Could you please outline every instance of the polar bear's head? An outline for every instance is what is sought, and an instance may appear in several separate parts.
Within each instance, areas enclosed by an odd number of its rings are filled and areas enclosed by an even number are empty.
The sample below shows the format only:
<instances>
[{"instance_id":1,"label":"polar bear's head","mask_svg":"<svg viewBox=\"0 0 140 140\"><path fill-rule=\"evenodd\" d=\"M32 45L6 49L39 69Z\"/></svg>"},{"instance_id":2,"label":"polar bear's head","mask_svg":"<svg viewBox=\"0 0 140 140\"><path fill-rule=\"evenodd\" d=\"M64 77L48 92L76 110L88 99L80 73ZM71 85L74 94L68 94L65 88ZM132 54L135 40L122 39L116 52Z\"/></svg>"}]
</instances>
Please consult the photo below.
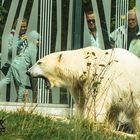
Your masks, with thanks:
<instances>
[{"instance_id":1,"label":"polar bear's head","mask_svg":"<svg viewBox=\"0 0 140 140\"><path fill-rule=\"evenodd\" d=\"M77 80L83 72L83 66L85 65L83 53L79 52L81 51L73 50L75 51L63 51L50 54L39 60L28 70L28 73L33 77L39 77L44 78L49 87L68 87L72 85L70 84L74 84L74 80L72 79L76 79Z\"/></svg>"}]
</instances>

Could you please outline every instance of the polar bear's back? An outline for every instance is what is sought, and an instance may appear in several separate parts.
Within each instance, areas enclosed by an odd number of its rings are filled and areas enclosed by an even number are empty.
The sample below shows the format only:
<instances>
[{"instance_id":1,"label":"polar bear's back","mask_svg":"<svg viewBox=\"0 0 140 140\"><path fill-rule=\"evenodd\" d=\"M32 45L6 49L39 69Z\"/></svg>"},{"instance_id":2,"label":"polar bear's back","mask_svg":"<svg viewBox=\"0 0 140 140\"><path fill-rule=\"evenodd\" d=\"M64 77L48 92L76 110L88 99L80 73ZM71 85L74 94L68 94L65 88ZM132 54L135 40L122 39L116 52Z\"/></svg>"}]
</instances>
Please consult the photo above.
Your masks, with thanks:
<instances>
[{"instance_id":1,"label":"polar bear's back","mask_svg":"<svg viewBox=\"0 0 140 140\"><path fill-rule=\"evenodd\" d=\"M140 75L140 59L132 53L124 49L118 48L111 49L105 50L100 49L92 46L88 47L87 47L75 50L65 51L68 52L64 55L68 57L65 57L65 59L68 59L70 65L70 62L73 63L72 61L73 61L79 65L84 65L84 63L83 63L86 57L88 52L93 53L94 53L96 58L100 59L101 63L103 62L101 61L107 61L107 62L113 59L117 62L112 65L118 65L114 67L116 67L116 70L124 72L126 71L127 72L134 73L136 75ZM131 75L133 75L132 73Z\"/></svg>"},{"instance_id":2,"label":"polar bear's back","mask_svg":"<svg viewBox=\"0 0 140 140\"><path fill-rule=\"evenodd\" d=\"M130 52L124 49L119 48L115 48L117 49L114 49L114 57L115 55L114 59L118 60L119 64L120 66L121 64L121 68L123 68L127 71L132 73L133 71L136 75L136 73L139 74L140 74L140 60L137 56Z\"/></svg>"},{"instance_id":3,"label":"polar bear's back","mask_svg":"<svg viewBox=\"0 0 140 140\"><path fill-rule=\"evenodd\" d=\"M114 77L115 85L117 85L121 88L124 88L124 90L131 87L131 88L136 89L137 89L138 92L140 92L140 87L139 83L140 79L140 59L132 53L124 49L118 48L110 49L106 50L102 50L97 48L91 47L83 48L86 50L90 50L94 52L97 54L99 59L102 58L103 62L106 58L107 62L112 59L113 60L114 60L113 64L110 66L108 71L106 72L108 73L106 79L112 77ZM105 57L105 54L108 54L108 57Z\"/></svg>"},{"instance_id":4,"label":"polar bear's back","mask_svg":"<svg viewBox=\"0 0 140 140\"><path fill-rule=\"evenodd\" d=\"M127 69L129 67L130 70L131 68L138 71L139 69L140 71L140 60L137 56L130 52L126 50L121 48L117 48L105 50L102 50L98 48L92 47L88 47L83 49L87 51L91 51L95 52L95 55L96 53L98 57L104 57L106 53L109 53L108 55L110 56L108 57L113 57L111 58L121 63L123 68L125 66L127 65Z\"/></svg>"}]
</instances>

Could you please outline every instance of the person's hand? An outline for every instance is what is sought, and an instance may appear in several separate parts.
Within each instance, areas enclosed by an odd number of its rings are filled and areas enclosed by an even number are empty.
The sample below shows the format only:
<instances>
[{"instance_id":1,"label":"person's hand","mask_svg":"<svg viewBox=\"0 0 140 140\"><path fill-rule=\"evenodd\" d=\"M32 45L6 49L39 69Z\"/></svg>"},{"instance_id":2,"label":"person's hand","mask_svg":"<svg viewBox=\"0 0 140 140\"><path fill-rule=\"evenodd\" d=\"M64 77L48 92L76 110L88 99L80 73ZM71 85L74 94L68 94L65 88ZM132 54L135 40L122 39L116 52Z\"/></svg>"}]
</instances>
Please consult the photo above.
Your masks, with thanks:
<instances>
[{"instance_id":1,"label":"person's hand","mask_svg":"<svg viewBox=\"0 0 140 140\"><path fill-rule=\"evenodd\" d=\"M24 40L22 41L27 40L27 34L26 36L25 34L21 36L21 40Z\"/></svg>"}]
</instances>

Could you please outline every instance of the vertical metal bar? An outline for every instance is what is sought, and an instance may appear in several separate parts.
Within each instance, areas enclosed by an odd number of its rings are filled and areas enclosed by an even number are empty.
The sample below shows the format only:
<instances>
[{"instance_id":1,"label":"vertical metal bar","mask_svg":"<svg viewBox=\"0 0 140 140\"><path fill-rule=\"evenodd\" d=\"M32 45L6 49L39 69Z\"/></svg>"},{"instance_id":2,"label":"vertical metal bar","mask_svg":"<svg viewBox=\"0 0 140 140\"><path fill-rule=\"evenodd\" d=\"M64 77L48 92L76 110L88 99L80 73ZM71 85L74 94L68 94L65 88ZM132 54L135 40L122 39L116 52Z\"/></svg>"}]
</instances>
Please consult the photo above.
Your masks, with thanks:
<instances>
[{"instance_id":1,"label":"vertical metal bar","mask_svg":"<svg viewBox=\"0 0 140 140\"><path fill-rule=\"evenodd\" d=\"M37 30L38 16L38 0L34 0L33 3L30 16L28 23L28 27L27 32L33 30Z\"/></svg>"},{"instance_id":2,"label":"vertical metal bar","mask_svg":"<svg viewBox=\"0 0 140 140\"><path fill-rule=\"evenodd\" d=\"M45 53L49 54L51 49L50 50L51 46L51 37L48 36L51 36L51 26L52 12L52 0L50 0L48 4L48 9L47 13L48 13L47 17L48 21L47 19L48 23L48 29L47 38L47 42L46 47L47 45L47 51L46 49L47 52ZM47 90L47 104L49 104L50 100L50 90Z\"/></svg>"},{"instance_id":3,"label":"vertical metal bar","mask_svg":"<svg viewBox=\"0 0 140 140\"><path fill-rule=\"evenodd\" d=\"M2 0L2 6L4 2L4 1L5 0Z\"/></svg>"},{"instance_id":4,"label":"vertical metal bar","mask_svg":"<svg viewBox=\"0 0 140 140\"><path fill-rule=\"evenodd\" d=\"M46 7L46 1L42 1L42 10L43 8L42 17L42 45L43 43L42 48L41 56L43 57L44 56L44 52L45 46L44 48L45 44L45 39L46 39L44 35L45 35L46 31L45 19L46 17L45 13ZM44 84L44 82L41 78L41 89L42 93L41 91L42 95L42 103L45 103L45 91L44 87L45 89Z\"/></svg>"},{"instance_id":5,"label":"vertical metal bar","mask_svg":"<svg viewBox=\"0 0 140 140\"><path fill-rule=\"evenodd\" d=\"M19 3L15 0L13 0L11 4L11 5L7 19L3 33L2 38L2 55L3 53L1 60L1 65L3 66L6 61L7 61L8 57L7 53L8 55L8 47L7 49L8 43L7 45L8 42L7 37L9 34L11 30L13 22L14 22L14 19L16 12L18 4ZM4 54L4 58L3 56Z\"/></svg>"},{"instance_id":6,"label":"vertical metal bar","mask_svg":"<svg viewBox=\"0 0 140 140\"><path fill-rule=\"evenodd\" d=\"M52 21L52 0L50 0L49 8L50 6L49 13L49 17L48 15L49 19L49 22L48 20L49 25L49 29L48 40L48 51L47 49L48 53L49 54L51 50L51 35Z\"/></svg>"},{"instance_id":7,"label":"vertical metal bar","mask_svg":"<svg viewBox=\"0 0 140 140\"><path fill-rule=\"evenodd\" d=\"M67 43L67 50L71 50L72 40L72 29L71 31L72 27L72 22L73 8L73 0L70 0L69 9L69 13L68 26L68 30Z\"/></svg>"},{"instance_id":8,"label":"vertical metal bar","mask_svg":"<svg viewBox=\"0 0 140 140\"><path fill-rule=\"evenodd\" d=\"M44 25L44 30L43 37L44 37L43 44L43 55L44 57L46 53L46 49L47 45L46 46L47 39L46 34L47 36L47 29L48 19L47 15L48 9L48 2L50 1L44 1L44 23L43 21ZM44 79L43 81L43 86L42 84L44 98L44 103L48 102L46 100L46 95L47 97L46 93Z\"/></svg>"},{"instance_id":9,"label":"vertical metal bar","mask_svg":"<svg viewBox=\"0 0 140 140\"><path fill-rule=\"evenodd\" d=\"M140 32L140 0L136 0L136 13L138 22L139 30Z\"/></svg>"},{"instance_id":10,"label":"vertical metal bar","mask_svg":"<svg viewBox=\"0 0 140 140\"><path fill-rule=\"evenodd\" d=\"M105 49L104 46L103 36L102 33L100 20L99 15L98 9L97 6L98 8L96 0L92 0L93 11L94 10L96 15L95 19L96 17L96 25L99 37L99 46L102 48L100 49Z\"/></svg>"},{"instance_id":11,"label":"vertical metal bar","mask_svg":"<svg viewBox=\"0 0 140 140\"><path fill-rule=\"evenodd\" d=\"M42 29L43 29L42 26L43 10L43 6L42 8L43 2L42 1L44 0L40 0L40 25L39 30L41 31L39 31L41 35L41 47L39 47L39 58L41 58L42 50L43 42ZM41 87L42 83L42 79L39 79L38 82L38 86L39 100L36 102L41 103L42 101L42 88L41 90L42 86Z\"/></svg>"},{"instance_id":12,"label":"vertical metal bar","mask_svg":"<svg viewBox=\"0 0 140 140\"><path fill-rule=\"evenodd\" d=\"M72 48L72 29L71 31L72 27L72 22L73 8L73 0L70 0L69 7L69 12L68 25L68 29L67 44L67 50L71 50ZM68 96L69 94L69 101L68 99L70 110L70 117L72 117L73 113L73 99L69 92L67 91Z\"/></svg>"},{"instance_id":13,"label":"vertical metal bar","mask_svg":"<svg viewBox=\"0 0 140 140\"><path fill-rule=\"evenodd\" d=\"M95 2L97 2L97 10L99 11L95 11L95 13L98 12L99 18L98 16L100 23L101 34L100 32L98 32L99 27L98 26L97 24L97 34L99 34L100 40L103 40L103 44L100 44L104 46L101 48L107 49L111 48L109 38L108 30L107 26L107 22L110 22L110 19L109 17L107 21L107 19L108 15L110 17L109 14L110 16L110 9L108 14L107 15L107 10L106 11L104 7L105 5L103 2L103 0L99 0ZM104 24L101 24L101 20L104 20L105 21ZM106 4L110 5L107 3L110 1L107 2L106 0ZM103 9L104 10L99 10L99 8ZM110 8L106 8L108 9Z\"/></svg>"},{"instance_id":14,"label":"vertical metal bar","mask_svg":"<svg viewBox=\"0 0 140 140\"><path fill-rule=\"evenodd\" d=\"M111 0L107 0L107 1L102 0L104 8L105 16L106 21L107 25L106 23L107 27L108 35L110 34L110 26L111 12Z\"/></svg>"},{"instance_id":15,"label":"vertical metal bar","mask_svg":"<svg viewBox=\"0 0 140 140\"><path fill-rule=\"evenodd\" d=\"M62 6L62 0L57 0L57 31L56 42L55 51L60 51L61 49L61 35L62 27L61 29L62 25L61 27L62 23L62 15L61 17L62 13L61 7L62 9L61 4Z\"/></svg>"},{"instance_id":16,"label":"vertical metal bar","mask_svg":"<svg viewBox=\"0 0 140 140\"><path fill-rule=\"evenodd\" d=\"M62 8L61 10L62 6L62 0L58 0L56 1L57 3L57 11L56 9L57 15L57 28L56 43L55 49L56 53L57 51L61 51L61 35L62 27L61 29L62 25ZM55 103L60 103L60 88L53 88L52 91L52 102Z\"/></svg>"},{"instance_id":17,"label":"vertical metal bar","mask_svg":"<svg viewBox=\"0 0 140 140\"><path fill-rule=\"evenodd\" d=\"M115 25L115 29L119 28L118 27L119 22L118 24L119 19L119 15L118 10L119 12L118 8L119 9L118 5L119 5L117 0L116 1L116 16ZM115 48L116 46L117 48L117 43L115 40ZM116 36L117 37L115 33L115 39L116 40Z\"/></svg>"},{"instance_id":18,"label":"vertical metal bar","mask_svg":"<svg viewBox=\"0 0 140 140\"><path fill-rule=\"evenodd\" d=\"M83 22L84 17L83 19L84 14L82 8L82 0L74 0L73 3L73 35L72 33L73 39L73 45L72 43L73 49L75 49L83 47L83 28L84 20Z\"/></svg>"}]
</instances>

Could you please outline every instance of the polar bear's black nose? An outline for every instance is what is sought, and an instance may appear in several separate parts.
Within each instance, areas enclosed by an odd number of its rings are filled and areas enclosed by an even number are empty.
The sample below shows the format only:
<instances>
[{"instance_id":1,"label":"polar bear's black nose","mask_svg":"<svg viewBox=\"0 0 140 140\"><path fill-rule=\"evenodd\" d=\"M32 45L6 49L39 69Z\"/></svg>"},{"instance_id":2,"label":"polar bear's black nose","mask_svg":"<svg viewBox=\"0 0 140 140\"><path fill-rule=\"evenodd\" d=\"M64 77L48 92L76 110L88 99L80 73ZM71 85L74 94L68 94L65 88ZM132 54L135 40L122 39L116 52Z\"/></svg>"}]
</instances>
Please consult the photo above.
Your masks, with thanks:
<instances>
[{"instance_id":1,"label":"polar bear's black nose","mask_svg":"<svg viewBox=\"0 0 140 140\"><path fill-rule=\"evenodd\" d=\"M30 72L28 71L25 73L29 76L31 76Z\"/></svg>"}]
</instances>

